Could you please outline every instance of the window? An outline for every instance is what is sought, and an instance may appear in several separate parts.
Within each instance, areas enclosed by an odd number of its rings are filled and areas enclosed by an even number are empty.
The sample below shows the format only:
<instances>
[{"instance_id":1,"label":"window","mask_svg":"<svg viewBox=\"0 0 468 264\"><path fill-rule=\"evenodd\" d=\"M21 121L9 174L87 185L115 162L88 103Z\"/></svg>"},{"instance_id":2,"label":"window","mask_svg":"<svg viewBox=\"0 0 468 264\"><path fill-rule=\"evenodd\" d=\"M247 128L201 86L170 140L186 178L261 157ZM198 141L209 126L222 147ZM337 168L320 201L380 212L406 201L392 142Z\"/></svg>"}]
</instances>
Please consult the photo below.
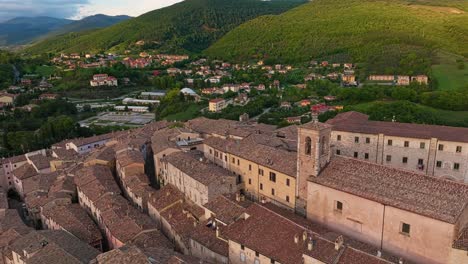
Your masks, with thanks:
<instances>
[{"instance_id":1,"label":"window","mask_svg":"<svg viewBox=\"0 0 468 264\"><path fill-rule=\"evenodd\" d=\"M290 202L289 196L286 196L286 202Z\"/></svg>"},{"instance_id":2,"label":"window","mask_svg":"<svg viewBox=\"0 0 468 264\"><path fill-rule=\"evenodd\" d=\"M256 257L259 257L259 252L256 251L255 254Z\"/></svg>"},{"instance_id":3,"label":"window","mask_svg":"<svg viewBox=\"0 0 468 264\"><path fill-rule=\"evenodd\" d=\"M341 135L337 135L337 141L341 141Z\"/></svg>"},{"instance_id":4,"label":"window","mask_svg":"<svg viewBox=\"0 0 468 264\"><path fill-rule=\"evenodd\" d=\"M214 157L215 156L217 159L218 157L218 151L215 151Z\"/></svg>"},{"instance_id":5,"label":"window","mask_svg":"<svg viewBox=\"0 0 468 264\"><path fill-rule=\"evenodd\" d=\"M461 146L457 146L456 148L456 152L459 153L463 152L462 151L462 147Z\"/></svg>"},{"instance_id":6,"label":"window","mask_svg":"<svg viewBox=\"0 0 468 264\"><path fill-rule=\"evenodd\" d=\"M367 161L369 158L369 153L365 153L364 157Z\"/></svg>"},{"instance_id":7,"label":"window","mask_svg":"<svg viewBox=\"0 0 468 264\"><path fill-rule=\"evenodd\" d=\"M273 259L271 259L271 264L275 264L275 260Z\"/></svg>"},{"instance_id":8,"label":"window","mask_svg":"<svg viewBox=\"0 0 468 264\"><path fill-rule=\"evenodd\" d=\"M366 144L370 144L370 138L368 136L366 139Z\"/></svg>"},{"instance_id":9,"label":"window","mask_svg":"<svg viewBox=\"0 0 468 264\"><path fill-rule=\"evenodd\" d=\"M442 166L442 161L437 161L436 163L436 167L439 168L443 167Z\"/></svg>"},{"instance_id":10,"label":"window","mask_svg":"<svg viewBox=\"0 0 468 264\"><path fill-rule=\"evenodd\" d=\"M246 262L246 257L244 252L241 252L240 254L240 258L241 262ZM241 247L243 247L242 245Z\"/></svg>"},{"instance_id":11,"label":"window","mask_svg":"<svg viewBox=\"0 0 468 264\"><path fill-rule=\"evenodd\" d=\"M424 161L423 159L418 159L418 163L419 165L423 165Z\"/></svg>"},{"instance_id":12,"label":"window","mask_svg":"<svg viewBox=\"0 0 468 264\"><path fill-rule=\"evenodd\" d=\"M241 250L244 250L245 249L244 245L241 245Z\"/></svg>"},{"instance_id":13,"label":"window","mask_svg":"<svg viewBox=\"0 0 468 264\"><path fill-rule=\"evenodd\" d=\"M460 164L458 163L454 163L454 170L459 170L460 168Z\"/></svg>"},{"instance_id":14,"label":"window","mask_svg":"<svg viewBox=\"0 0 468 264\"><path fill-rule=\"evenodd\" d=\"M358 158L358 152L354 152L354 158Z\"/></svg>"},{"instance_id":15,"label":"window","mask_svg":"<svg viewBox=\"0 0 468 264\"><path fill-rule=\"evenodd\" d=\"M260 190L263 190L263 184L260 184Z\"/></svg>"},{"instance_id":16,"label":"window","mask_svg":"<svg viewBox=\"0 0 468 264\"><path fill-rule=\"evenodd\" d=\"M392 140L388 140L387 144L390 146L392 146L393 142Z\"/></svg>"},{"instance_id":17,"label":"window","mask_svg":"<svg viewBox=\"0 0 468 264\"><path fill-rule=\"evenodd\" d=\"M444 149L444 145L443 144L439 144L438 149L439 151L443 151Z\"/></svg>"},{"instance_id":18,"label":"window","mask_svg":"<svg viewBox=\"0 0 468 264\"><path fill-rule=\"evenodd\" d=\"M236 164L235 163L235 158L232 158L232 163Z\"/></svg>"},{"instance_id":19,"label":"window","mask_svg":"<svg viewBox=\"0 0 468 264\"><path fill-rule=\"evenodd\" d=\"M406 163L404 164L408 163L408 157L403 157L402 159L402 163Z\"/></svg>"},{"instance_id":20,"label":"window","mask_svg":"<svg viewBox=\"0 0 468 264\"><path fill-rule=\"evenodd\" d=\"M259 175L263 176L264 174L264 173L263 169L259 169L258 171Z\"/></svg>"},{"instance_id":21,"label":"window","mask_svg":"<svg viewBox=\"0 0 468 264\"><path fill-rule=\"evenodd\" d=\"M404 147L409 147L409 141L405 141L404 143Z\"/></svg>"},{"instance_id":22,"label":"window","mask_svg":"<svg viewBox=\"0 0 468 264\"><path fill-rule=\"evenodd\" d=\"M389 162L391 162L392 156L391 155L387 155L386 157L386 161Z\"/></svg>"},{"instance_id":23,"label":"window","mask_svg":"<svg viewBox=\"0 0 468 264\"><path fill-rule=\"evenodd\" d=\"M355 143L359 143L359 137L355 137Z\"/></svg>"},{"instance_id":24,"label":"window","mask_svg":"<svg viewBox=\"0 0 468 264\"><path fill-rule=\"evenodd\" d=\"M250 177L248 181L250 186L252 183L251 179L250 180Z\"/></svg>"},{"instance_id":25,"label":"window","mask_svg":"<svg viewBox=\"0 0 468 264\"><path fill-rule=\"evenodd\" d=\"M237 163L237 165L240 166L240 160L238 158Z\"/></svg>"},{"instance_id":26,"label":"window","mask_svg":"<svg viewBox=\"0 0 468 264\"><path fill-rule=\"evenodd\" d=\"M229 161L227 160L228 158L226 154L225 157L225 162Z\"/></svg>"},{"instance_id":27,"label":"window","mask_svg":"<svg viewBox=\"0 0 468 264\"><path fill-rule=\"evenodd\" d=\"M253 170L252 169L252 165L250 163L249 165L249 171Z\"/></svg>"},{"instance_id":28,"label":"window","mask_svg":"<svg viewBox=\"0 0 468 264\"><path fill-rule=\"evenodd\" d=\"M425 149L425 143L424 142L420 142L420 149Z\"/></svg>"},{"instance_id":29,"label":"window","mask_svg":"<svg viewBox=\"0 0 468 264\"><path fill-rule=\"evenodd\" d=\"M339 201L335 201L335 210L341 212L343 209L343 203Z\"/></svg>"},{"instance_id":30,"label":"window","mask_svg":"<svg viewBox=\"0 0 468 264\"><path fill-rule=\"evenodd\" d=\"M269 177L270 181L275 182L276 182L276 174L272 172L270 172Z\"/></svg>"},{"instance_id":31,"label":"window","mask_svg":"<svg viewBox=\"0 0 468 264\"><path fill-rule=\"evenodd\" d=\"M341 155L341 151L338 149L337 148L336 153L337 155Z\"/></svg>"},{"instance_id":32,"label":"window","mask_svg":"<svg viewBox=\"0 0 468 264\"><path fill-rule=\"evenodd\" d=\"M275 190L276 189L272 188L271 193L274 197L275 194Z\"/></svg>"},{"instance_id":33,"label":"window","mask_svg":"<svg viewBox=\"0 0 468 264\"><path fill-rule=\"evenodd\" d=\"M312 143L311 139L310 137L306 137L305 142L305 154L307 155L311 155Z\"/></svg>"},{"instance_id":34,"label":"window","mask_svg":"<svg viewBox=\"0 0 468 264\"><path fill-rule=\"evenodd\" d=\"M290 186L290 179L286 179L286 185L289 186Z\"/></svg>"},{"instance_id":35,"label":"window","mask_svg":"<svg viewBox=\"0 0 468 264\"><path fill-rule=\"evenodd\" d=\"M403 223L402 221L401 226L400 233L407 235L411 234L410 233L410 225L406 223Z\"/></svg>"}]
</instances>

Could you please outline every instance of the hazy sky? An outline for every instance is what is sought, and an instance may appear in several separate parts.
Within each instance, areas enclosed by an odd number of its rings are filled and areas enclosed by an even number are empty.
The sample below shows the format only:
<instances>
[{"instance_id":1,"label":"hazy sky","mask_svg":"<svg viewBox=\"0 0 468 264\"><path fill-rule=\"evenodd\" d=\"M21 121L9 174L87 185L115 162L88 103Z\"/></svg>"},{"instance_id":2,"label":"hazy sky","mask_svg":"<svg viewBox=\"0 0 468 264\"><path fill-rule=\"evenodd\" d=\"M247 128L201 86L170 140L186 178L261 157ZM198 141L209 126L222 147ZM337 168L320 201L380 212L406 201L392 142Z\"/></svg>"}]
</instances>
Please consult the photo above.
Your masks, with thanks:
<instances>
[{"instance_id":1,"label":"hazy sky","mask_svg":"<svg viewBox=\"0 0 468 264\"><path fill-rule=\"evenodd\" d=\"M152 10L167 6L183 0L0 0L0 21L2 21L20 16L48 16L64 18L71 18L78 19L87 16L96 14L117 15L123 15L137 16Z\"/></svg>"}]
</instances>

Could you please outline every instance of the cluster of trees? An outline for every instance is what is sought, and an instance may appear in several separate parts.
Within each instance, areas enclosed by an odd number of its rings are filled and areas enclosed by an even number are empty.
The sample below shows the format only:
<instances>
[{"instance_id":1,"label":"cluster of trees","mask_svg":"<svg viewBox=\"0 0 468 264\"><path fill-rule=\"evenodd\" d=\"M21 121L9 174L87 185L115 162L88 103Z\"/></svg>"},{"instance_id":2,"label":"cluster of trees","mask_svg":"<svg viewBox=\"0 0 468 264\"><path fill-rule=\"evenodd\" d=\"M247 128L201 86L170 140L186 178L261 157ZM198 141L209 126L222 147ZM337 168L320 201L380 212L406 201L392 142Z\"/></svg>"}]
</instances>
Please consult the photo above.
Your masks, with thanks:
<instances>
[{"instance_id":1,"label":"cluster of trees","mask_svg":"<svg viewBox=\"0 0 468 264\"><path fill-rule=\"evenodd\" d=\"M30 112L24 112L17 109L10 115L0 116L0 129L2 136L2 140L0 143L0 156L10 156L47 147L55 143L68 138L72 138L80 136L90 136L94 132L86 128L82 128L76 123L77 111L74 105L62 100L54 100L52 101L46 101Z\"/></svg>"},{"instance_id":2,"label":"cluster of trees","mask_svg":"<svg viewBox=\"0 0 468 264\"><path fill-rule=\"evenodd\" d=\"M308 89L311 89L316 92L318 96L334 95L344 104L349 105L380 100L406 100L414 103L418 103L435 108L440 109L456 111L468 111L468 94L464 91L433 91L427 86L413 83L408 86L381 86L377 85L373 86L365 86L362 88L343 88L338 86L340 85L324 80L308 82Z\"/></svg>"}]
</instances>

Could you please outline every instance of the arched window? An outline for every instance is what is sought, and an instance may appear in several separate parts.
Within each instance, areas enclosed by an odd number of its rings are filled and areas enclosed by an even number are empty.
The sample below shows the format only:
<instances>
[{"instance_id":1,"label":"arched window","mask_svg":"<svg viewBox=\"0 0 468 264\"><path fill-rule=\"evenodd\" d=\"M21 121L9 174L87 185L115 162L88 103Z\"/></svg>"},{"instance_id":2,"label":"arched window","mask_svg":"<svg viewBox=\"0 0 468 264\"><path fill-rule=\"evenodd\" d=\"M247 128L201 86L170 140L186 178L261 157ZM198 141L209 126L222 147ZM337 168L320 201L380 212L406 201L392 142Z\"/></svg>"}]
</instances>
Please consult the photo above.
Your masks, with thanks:
<instances>
[{"instance_id":1,"label":"arched window","mask_svg":"<svg viewBox=\"0 0 468 264\"><path fill-rule=\"evenodd\" d=\"M307 155L311 155L312 149L312 142L310 137L306 137L305 142L305 154Z\"/></svg>"},{"instance_id":2,"label":"arched window","mask_svg":"<svg viewBox=\"0 0 468 264\"><path fill-rule=\"evenodd\" d=\"M326 152L326 147L327 143L326 138L327 137L323 136L321 142L321 154L325 154Z\"/></svg>"}]
</instances>

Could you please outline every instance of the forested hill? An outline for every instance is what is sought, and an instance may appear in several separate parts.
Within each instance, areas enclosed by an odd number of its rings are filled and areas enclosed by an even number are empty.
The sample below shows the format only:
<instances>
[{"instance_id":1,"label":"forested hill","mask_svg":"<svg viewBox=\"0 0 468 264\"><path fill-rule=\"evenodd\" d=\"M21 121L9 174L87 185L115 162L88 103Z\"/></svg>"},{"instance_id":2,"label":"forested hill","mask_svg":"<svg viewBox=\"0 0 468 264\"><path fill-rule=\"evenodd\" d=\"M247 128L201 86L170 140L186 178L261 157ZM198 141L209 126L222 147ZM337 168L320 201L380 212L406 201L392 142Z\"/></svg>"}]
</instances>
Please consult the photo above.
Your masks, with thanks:
<instances>
[{"instance_id":1,"label":"forested hill","mask_svg":"<svg viewBox=\"0 0 468 264\"><path fill-rule=\"evenodd\" d=\"M232 29L246 21L265 14L278 14L306 2L302 0L274 0L270 1L252 0L186 0L186 1L164 8L156 10L107 28L90 32L66 34L39 42L26 50L31 53L58 52L95 52L104 50L121 51L127 49L140 40L144 40L148 48L156 48L162 51L173 52L181 51L198 52L207 48L214 42Z\"/></svg>"},{"instance_id":2,"label":"forested hill","mask_svg":"<svg viewBox=\"0 0 468 264\"><path fill-rule=\"evenodd\" d=\"M277 16L263 16L245 23L230 32L206 51L210 56L236 60L255 59L267 59L285 62L304 62L314 58L336 58L340 61L348 60L373 63L381 68L390 67L397 67L400 62L411 57L418 57L421 61L430 57L434 50L441 49L468 57L468 1L464 0L315 0ZM419 60L410 58L415 64Z\"/></svg>"}]
</instances>

